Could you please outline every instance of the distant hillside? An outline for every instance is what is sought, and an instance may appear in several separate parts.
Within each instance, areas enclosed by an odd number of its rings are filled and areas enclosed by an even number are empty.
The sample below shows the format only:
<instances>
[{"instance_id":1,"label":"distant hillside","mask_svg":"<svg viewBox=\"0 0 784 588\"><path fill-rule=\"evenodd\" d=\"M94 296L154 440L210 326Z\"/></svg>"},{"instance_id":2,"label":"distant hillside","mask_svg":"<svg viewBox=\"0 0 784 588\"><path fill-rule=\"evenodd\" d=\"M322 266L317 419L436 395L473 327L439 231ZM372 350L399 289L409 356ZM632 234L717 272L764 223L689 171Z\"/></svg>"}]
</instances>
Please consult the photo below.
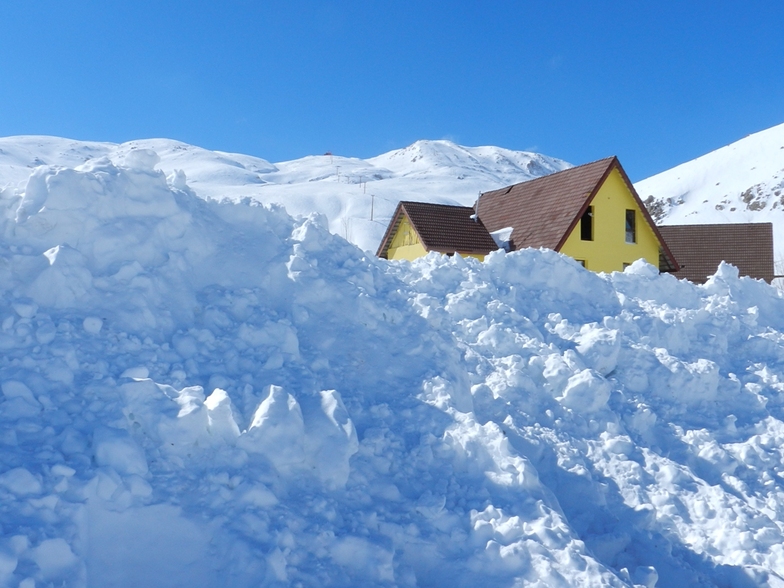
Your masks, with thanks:
<instances>
[{"instance_id":1,"label":"distant hillside","mask_svg":"<svg viewBox=\"0 0 784 588\"><path fill-rule=\"evenodd\" d=\"M764 222L772 222L774 226L774 239L778 258L784 257L784 124L748 136L729 145L637 183L635 187L656 220L662 224Z\"/></svg>"},{"instance_id":2,"label":"distant hillside","mask_svg":"<svg viewBox=\"0 0 784 588\"><path fill-rule=\"evenodd\" d=\"M120 165L140 149L154 150L161 159L156 167L168 175L179 169L185 173L187 184L200 197L213 200L250 198L265 203L281 203L293 216L320 212L328 218L331 231L344 237L366 250L375 251L397 203L403 199L467 205L473 204L479 192L541 176L570 167L567 162L535 153L521 152L495 147L463 147L448 141L419 141L405 148L389 152L366 160L335 155L318 155L274 164L262 159L246 155L213 151L167 139L147 139L120 144L88 142L41 136L0 137L0 189L23 190L33 168L42 165L73 167L103 156Z\"/></svg>"}]
</instances>

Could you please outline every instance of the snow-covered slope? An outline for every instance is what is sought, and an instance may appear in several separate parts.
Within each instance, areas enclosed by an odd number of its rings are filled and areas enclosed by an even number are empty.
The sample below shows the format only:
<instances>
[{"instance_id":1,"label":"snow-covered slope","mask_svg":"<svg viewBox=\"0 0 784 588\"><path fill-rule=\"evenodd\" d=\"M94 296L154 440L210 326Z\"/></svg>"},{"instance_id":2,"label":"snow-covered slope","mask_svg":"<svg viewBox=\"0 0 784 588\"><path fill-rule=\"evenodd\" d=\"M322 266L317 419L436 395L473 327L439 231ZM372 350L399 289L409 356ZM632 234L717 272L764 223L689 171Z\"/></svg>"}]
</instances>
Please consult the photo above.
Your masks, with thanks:
<instances>
[{"instance_id":1,"label":"snow-covered slope","mask_svg":"<svg viewBox=\"0 0 784 588\"><path fill-rule=\"evenodd\" d=\"M245 155L210 151L180 142L163 139L140 140L121 144L80 142L52 137L25 136L0 138L0 187L8 184L18 188L26 182L31 169L39 165L75 166L98 157L106 157L116 164L122 164L135 150L153 149L161 159L157 167L168 175L179 169L184 172L189 186L200 197L213 200L250 198L257 202L282 204L291 215L305 215L316 211L326 215L331 231L341 235L365 250L375 251L397 203L404 199L468 205L473 204L479 192L526 180L566 168L568 164L560 160L533 153L517 152L495 147L462 147L448 141L419 141L404 149L393 151L368 160L328 155L312 156L272 165L265 160Z\"/></svg>"},{"instance_id":2,"label":"snow-covered slope","mask_svg":"<svg viewBox=\"0 0 784 588\"><path fill-rule=\"evenodd\" d=\"M664 224L690 224L756 222L772 222L774 226L774 239L778 258L784 258L784 124L748 136L736 142L635 184L637 190L656 220Z\"/></svg>"},{"instance_id":3,"label":"snow-covered slope","mask_svg":"<svg viewBox=\"0 0 784 588\"><path fill-rule=\"evenodd\" d=\"M280 207L199 199L180 174L163 175L153 151L127 149L121 165L99 157L75 167L40 167L0 193L0 586L200 587L301 586L413 587L784 586L784 300L768 284L740 278L726 265L704 287L682 283L639 261L622 274L596 275L552 251L493 252L485 262L432 255L412 263L378 260L329 232L322 216L294 220ZM260 173L296 175L295 163ZM78 159L77 152L57 147L55 157Z\"/></svg>"}]
</instances>

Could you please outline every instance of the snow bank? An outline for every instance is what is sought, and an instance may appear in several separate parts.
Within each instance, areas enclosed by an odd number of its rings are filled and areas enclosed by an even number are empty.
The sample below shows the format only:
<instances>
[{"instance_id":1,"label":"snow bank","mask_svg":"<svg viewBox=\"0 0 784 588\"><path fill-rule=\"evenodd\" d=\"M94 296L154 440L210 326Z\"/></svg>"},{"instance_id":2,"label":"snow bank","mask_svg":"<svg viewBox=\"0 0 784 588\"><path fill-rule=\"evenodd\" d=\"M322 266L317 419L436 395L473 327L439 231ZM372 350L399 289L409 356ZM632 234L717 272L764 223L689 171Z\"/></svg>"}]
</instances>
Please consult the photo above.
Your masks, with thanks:
<instances>
[{"instance_id":1,"label":"snow bank","mask_svg":"<svg viewBox=\"0 0 784 588\"><path fill-rule=\"evenodd\" d=\"M74 167L39 167L21 190L4 190L0 202L0 445L0 585L137 586L776 586L784 572L784 454L784 303L775 290L723 266L704 287L676 281L639 262L622 274L596 275L552 251L495 252L484 261L430 255L412 263L375 260L328 231L323 217L293 219L277 207L200 200L181 174L156 172L157 153L141 152L118 163L98 158Z\"/></svg>"},{"instance_id":2,"label":"snow bank","mask_svg":"<svg viewBox=\"0 0 784 588\"><path fill-rule=\"evenodd\" d=\"M153 150L160 159L156 166L172 177L174 188L182 188L186 183L201 199L241 201L247 197L264 204L283 204L291 214L306 216L315 211L327 216L332 231L366 250L375 251L399 200L436 201L445 204L473 205L479 192L531 179L570 167L565 161L534 153L512 151L496 147L463 147L448 141L418 141L407 148L395 150L367 160L327 154L272 164L262 159L246 155L213 151L167 139L148 139L117 144L74 141L55 137L21 136L0 138L0 191L26 185L32 169L42 165L73 168L104 156L114 164L132 168L151 164L136 159Z\"/></svg>"}]
</instances>

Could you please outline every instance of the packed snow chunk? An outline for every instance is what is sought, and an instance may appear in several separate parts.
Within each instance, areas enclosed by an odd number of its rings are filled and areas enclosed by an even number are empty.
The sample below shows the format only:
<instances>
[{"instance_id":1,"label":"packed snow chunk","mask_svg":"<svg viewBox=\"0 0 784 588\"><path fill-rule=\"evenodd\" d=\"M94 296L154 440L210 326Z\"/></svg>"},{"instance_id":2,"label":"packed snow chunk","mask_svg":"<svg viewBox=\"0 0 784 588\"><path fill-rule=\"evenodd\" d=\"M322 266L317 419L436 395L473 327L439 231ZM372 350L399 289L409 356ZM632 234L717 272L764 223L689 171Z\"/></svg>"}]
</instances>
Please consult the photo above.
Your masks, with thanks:
<instances>
[{"instance_id":1,"label":"packed snow chunk","mask_svg":"<svg viewBox=\"0 0 784 588\"><path fill-rule=\"evenodd\" d=\"M723 285L737 281L739 277L739 270L735 266L722 261L719 265L714 275L709 277L705 284L705 288L710 292L721 291Z\"/></svg>"},{"instance_id":2,"label":"packed snow chunk","mask_svg":"<svg viewBox=\"0 0 784 588\"><path fill-rule=\"evenodd\" d=\"M14 303L11 305L15 312L22 318L26 318L28 319L34 317L38 309L38 305L34 303L20 301Z\"/></svg>"},{"instance_id":3,"label":"packed snow chunk","mask_svg":"<svg viewBox=\"0 0 784 588\"><path fill-rule=\"evenodd\" d=\"M124 403L123 412L127 417L130 430L140 432L149 437L156 442L160 441L158 433L158 427L162 419L175 419L181 408L176 401L180 393L172 387L159 385L150 379L140 379L132 378L133 381L122 384L120 388Z\"/></svg>"},{"instance_id":4,"label":"packed snow chunk","mask_svg":"<svg viewBox=\"0 0 784 588\"><path fill-rule=\"evenodd\" d=\"M130 436L125 430L102 426L95 429L93 437L93 450L96 462L100 466L110 467L122 475L130 475L134 474L142 476L148 474L148 464L143 450Z\"/></svg>"},{"instance_id":5,"label":"packed snow chunk","mask_svg":"<svg viewBox=\"0 0 784 588\"><path fill-rule=\"evenodd\" d=\"M652 388L656 395L662 398L691 406L704 402L710 402L717 399L720 376L717 364L707 359L699 359L694 362L687 362L681 361L674 357L665 349L657 348L654 353L664 369L659 368L663 375L652 380Z\"/></svg>"},{"instance_id":6,"label":"packed snow chunk","mask_svg":"<svg viewBox=\"0 0 784 588\"><path fill-rule=\"evenodd\" d=\"M531 364L540 366L542 370L542 375L546 383L544 388L555 397L562 396L564 388L567 384L570 377L577 372L586 369L584 364L575 351L571 349L567 349L562 355L559 353L550 353L534 356L531 360Z\"/></svg>"},{"instance_id":7,"label":"packed snow chunk","mask_svg":"<svg viewBox=\"0 0 784 588\"><path fill-rule=\"evenodd\" d=\"M16 223L23 223L32 215L37 213L43 206L48 196L49 189L46 181L52 172L50 168L42 166L34 170L28 180L24 193L16 211Z\"/></svg>"},{"instance_id":8,"label":"packed snow chunk","mask_svg":"<svg viewBox=\"0 0 784 588\"><path fill-rule=\"evenodd\" d=\"M315 400L320 400L318 409L307 411L307 430L306 447L309 459L322 482L330 489L336 489L345 486L350 471L349 460L358 450L359 446L356 431L339 393L334 390L322 391Z\"/></svg>"},{"instance_id":9,"label":"packed snow chunk","mask_svg":"<svg viewBox=\"0 0 784 588\"><path fill-rule=\"evenodd\" d=\"M55 339L57 334L56 325L50 321L42 321L35 332L36 341L41 345L47 345Z\"/></svg>"},{"instance_id":10,"label":"packed snow chunk","mask_svg":"<svg viewBox=\"0 0 784 588\"><path fill-rule=\"evenodd\" d=\"M329 224L327 218L322 214L312 213L297 226L292 232L291 236L292 240L297 241L302 249L307 252L317 252L322 250L329 246Z\"/></svg>"},{"instance_id":11,"label":"packed snow chunk","mask_svg":"<svg viewBox=\"0 0 784 588\"><path fill-rule=\"evenodd\" d=\"M470 413L473 409L473 399L470 390L467 386L465 388L458 383L454 383L440 376L428 380L423 383L423 392L421 396L424 401L437 407L442 410L447 410L450 406L461 412Z\"/></svg>"},{"instance_id":12,"label":"packed snow chunk","mask_svg":"<svg viewBox=\"0 0 784 588\"><path fill-rule=\"evenodd\" d=\"M577 343L577 351L581 354L587 365L603 376L611 374L616 368L621 347L620 337L618 330L600 327L594 324L581 326L580 332L575 339Z\"/></svg>"},{"instance_id":13,"label":"packed snow chunk","mask_svg":"<svg viewBox=\"0 0 784 588\"><path fill-rule=\"evenodd\" d=\"M59 579L70 570L75 567L79 560L72 550L69 544L61 538L43 540L37 547L32 550L32 559L39 566L43 578L47 580Z\"/></svg>"},{"instance_id":14,"label":"packed snow chunk","mask_svg":"<svg viewBox=\"0 0 784 588\"><path fill-rule=\"evenodd\" d=\"M83 327L86 332L90 334L95 335L99 334L103 326L103 322L101 318L92 316L84 319L83 323Z\"/></svg>"},{"instance_id":15,"label":"packed snow chunk","mask_svg":"<svg viewBox=\"0 0 784 588\"><path fill-rule=\"evenodd\" d=\"M539 490L540 484L536 470L527 459L518 455L515 449L510 443L506 432L496 423L491 421L481 425L474 420L473 415L458 415L459 421L444 432L444 441L455 449L454 455L456 463L460 469L465 469L485 477L499 487L518 487L530 490Z\"/></svg>"},{"instance_id":16,"label":"packed snow chunk","mask_svg":"<svg viewBox=\"0 0 784 588\"><path fill-rule=\"evenodd\" d=\"M138 170L149 171L153 171L155 167L160 161L160 157L154 150L141 148L142 149L134 149L127 153L124 160L125 166Z\"/></svg>"},{"instance_id":17,"label":"packed snow chunk","mask_svg":"<svg viewBox=\"0 0 784 588\"><path fill-rule=\"evenodd\" d=\"M87 266L87 259L81 252L67 245L59 245L43 252L50 265L40 273L32 282L27 289L27 294L41 306L60 308L68 308L76 306L78 302L83 301L91 291L93 287L93 276Z\"/></svg>"},{"instance_id":18,"label":"packed snow chunk","mask_svg":"<svg viewBox=\"0 0 784 588\"><path fill-rule=\"evenodd\" d=\"M242 501L256 506L260 508L268 508L275 505L279 502L276 496L272 492L262 485L255 485L244 492L241 496Z\"/></svg>"},{"instance_id":19,"label":"packed snow chunk","mask_svg":"<svg viewBox=\"0 0 784 588\"><path fill-rule=\"evenodd\" d=\"M525 548L526 531L531 527L518 517L510 517L501 510L489 505L482 513L472 509L470 513L471 524L473 533L471 538L474 543L485 546L485 554L477 554L484 564L489 566L488 572L495 574L501 574L524 569L530 562L529 549Z\"/></svg>"},{"instance_id":20,"label":"packed snow chunk","mask_svg":"<svg viewBox=\"0 0 784 588\"><path fill-rule=\"evenodd\" d=\"M147 367L141 366L137 366L125 369L120 377L123 378L127 378L137 380L143 380L149 378L149 371Z\"/></svg>"},{"instance_id":21,"label":"packed snow chunk","mask_svg":"<svg viewBox=\"0 0 784 588\"><path fill-rule=\"evenodd\" d=\"M208 425L210 433L216 438L224 441L228 443L233 443L240 435L240 430L235 419L234 413L231 401L226 391L217 387L208 398L204 401L204 405L207 410Z\"/></svg>"},{"instance_id":22,"label":"packed snow chunk","mask_svg":"<svg viewBox=\"0 0 784 588\"><path fill-rule=\"evenodd\" d=\"M540 502L534 506L537 517L532 519L527 516L515 516L491 504L483 511L471 510L471 543L482 549L475 550L468 562L468 568L486 577L507 578L506 582L492 581L487 585L512 586L562 587L573 586L605 586L619 588L626 585L609 573L587 553L583 542L575 539L562 517Z\"/></svg>"},{"instance_id":23,"label":"packed snow chunk","mask_svg":"<svg viewBox=\"0 0 784 588\"><path fill-rule=\"evenodd\" d=\"M506 251L510 251L510 241L511 235L514 229L513 227L506 227L492 232L490 234L498 248Z\"/></svg>"},{"instance_id":24,"label":"packed snow chunk","mask_svg":"<svg viewBox=\"0 0 784 588\"><path fill-rule=\"evenodd\" d=\"M167 175L167 183L173 188L179 190L187 190L187 177L184 171L179 169L175 169L171 174Z\"/></svg>"},{"instance_id":25,"label":"packed snow chunk","mask_svg":"<svg viewBox=\"0 0 784 588\"><path fill-rule=\"evenodd\" d=\"M623 273L651 279L656 278L661 274L658 268L650 264L642 258L640 258L625 268Z\"/></svg>"},{"instance_id":26,"label":"packed snow chunk","mask_svg":"<svg viewBox=\"0 0 784 588\"><path fill-rule=\"evenodd\" d=\"M259 405L254 414L249 429L237 440L240 447L251 453L262 453L284 476L305 467L305 449L304 445L305 431L304 420L300 406L296 399L281 387L270 384L267 396Z\"/></svg>"},{"instance_id":27,"label":"packed snow chunk","mask_svg":"<svg viewBox=\"0 0 784 588\"><path fill-rule=\"evenodd\" d=\"M276 580L279 582L287 582L288 578L286 567L287 566L286 555L277 547L268 554L267 558L268 570L269 568L268 578L273 581Z\"/></svg>"},{"instance_id":28,"label":"packed snow chunk","mask_svg":"<svg viewBox=\"0 0 784 588\"><path fill-rule=\"evenodd\" d=\"M40 407L40 404L29 387L22 382L14 380L10 380L3 382L1 387L3 395L8 399L21 399L33 406Z\"/></svg>"},{"instance_id":29,"label":"packed snow chunk","mask_svg":"<svg viewBox=\"0 0 784 588\"><path fill-rule=\"evenodd\" d=\"M17 568L18 562L18 558L15 554L0 550L0 585L6 586L10 585L9 578Z\"/></svg>"},{"instance_id":30,"label":"packed snow chunk","mask_svg":"<svg viewBox=\"0 0 784 588\"><path fill-rule=\"evenodd\" d=\"M610 397L611 389L610 383L590 369L585 369L569 378L562 395L557 400L565 406L577 412L593 413L606 406L607 401Z\"/></svg>"},{"instance_id":31,"label":"packed snow chunk","mask_svg":"<svg viewBox=\"0 0 784 588\"><path fill-rule=\"evenodd\" d=\"M365 538L353 536L347 536L335 542L331 549L331 555L334 560L349 571L350 575L355 575L360 578L364 578L374 583L393 583L395 579L392 553L372 543Z\"/></svg>"},{"instance_id":32,"label":"packed snow chunk","mask_svg":"<svg viewBox=\"0 0 784 588\"><path fill-rule=\"evenodd\" d=\"M158 384L148 379L137 379L131 383L122 386L127 405L125 410L131 430L161 445L161 449L177 463L182 463L181 459L199 455L198 450L214 446L222 446L227 443L232 444L239 432L228 395L222 390L216 390L206 400L202 386L190 386L178 390L170 386Z\"/></svg>"},{"instance_id":33,"label":"packed snow chunk","mask_svg":"<svg viewBox=\"0 0 784 588\"><path fill-rule=\"evenodd\" d=\"M39 495L43 492L43 487L38 477L34 476L30 471L22 467L18 467L0 474L0 486L6 489L17 496L24 496Z\"/></svg>"},{"instance_id":34,"label":"packed snow chunk","mask_svg":"<svg viewBox=\"0 0 784 588\"><path fill-rule=\"evenodd\" d=\"M631 577L635 586L643 586L646 588L656 588L659 579L659 575L656 569L651 566L638 566L634 571Z\"/></svg>"}]
</instances>

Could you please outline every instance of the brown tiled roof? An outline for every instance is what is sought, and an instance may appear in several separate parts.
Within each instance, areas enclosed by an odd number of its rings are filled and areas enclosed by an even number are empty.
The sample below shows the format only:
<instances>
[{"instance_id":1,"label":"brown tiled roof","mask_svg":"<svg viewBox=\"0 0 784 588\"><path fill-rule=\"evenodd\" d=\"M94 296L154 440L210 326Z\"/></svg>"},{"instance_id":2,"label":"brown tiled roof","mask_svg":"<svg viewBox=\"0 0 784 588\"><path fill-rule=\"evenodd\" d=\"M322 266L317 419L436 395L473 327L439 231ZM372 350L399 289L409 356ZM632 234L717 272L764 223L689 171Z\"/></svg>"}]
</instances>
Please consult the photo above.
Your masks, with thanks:
<instances>
[{"instance_id":1,"label":"brown tiled roof","mask_svg":"<svg viewBox=\"0 0 784 588\"><path fill-rule=\"evenodd\" d=\"M741 276L748 276L770 282L774 275L773 236L772 223L744 223L740 224L672 225L659 226L659 231L681 266L680 270L674 273L675 277L687 279L696 283L704 283L708 277L714 274L721 261L725 261L737 267Z\"/></svg>"},{"instance_id":2,"label":"brown tiled roof","mask_svg":"<svg viewBox=\"0 0 784 588\"><path fill-rule=\"evenodd\" d=\"M510 244L511 251L528 247L559 250L587 208L612 169L617 168L647 221L662 242L655 225L620 164L614 156L500 189L481 194L478 203L478 215L489 231L494 231L508 227L513 227ZM677 262L665 244L662 249L665 267L677 268Z\"/></svg>"},{"instance_id":3,"label":"brown tiled roof","mask_svg":"<svg viewBox=\"0 0 784 588\"><path fill-rule=\"evenodd\" d=\"M468 207L416 202L402 201L397 208L378 249L377 256L386 258L389 245L404 214L408 219L426 250L447 253L471 253L486 254L499 248L481 221L473 220L474 208Z\"/></svg>"},{"instance_id":4,"label":"brown tiled roof","mask_svg":"<svg viewBox=\"0 0 784 588\"><path fill-rule=\"evenodd\" d=\"M496 190L480 194L478 209L479 216L490 231L512 226L511 245L512 250L528 247L543 247L556 250L575 219L581 215L580 211L607 175L615 158L608 158Z\"/></svg>"}]
</instances>

